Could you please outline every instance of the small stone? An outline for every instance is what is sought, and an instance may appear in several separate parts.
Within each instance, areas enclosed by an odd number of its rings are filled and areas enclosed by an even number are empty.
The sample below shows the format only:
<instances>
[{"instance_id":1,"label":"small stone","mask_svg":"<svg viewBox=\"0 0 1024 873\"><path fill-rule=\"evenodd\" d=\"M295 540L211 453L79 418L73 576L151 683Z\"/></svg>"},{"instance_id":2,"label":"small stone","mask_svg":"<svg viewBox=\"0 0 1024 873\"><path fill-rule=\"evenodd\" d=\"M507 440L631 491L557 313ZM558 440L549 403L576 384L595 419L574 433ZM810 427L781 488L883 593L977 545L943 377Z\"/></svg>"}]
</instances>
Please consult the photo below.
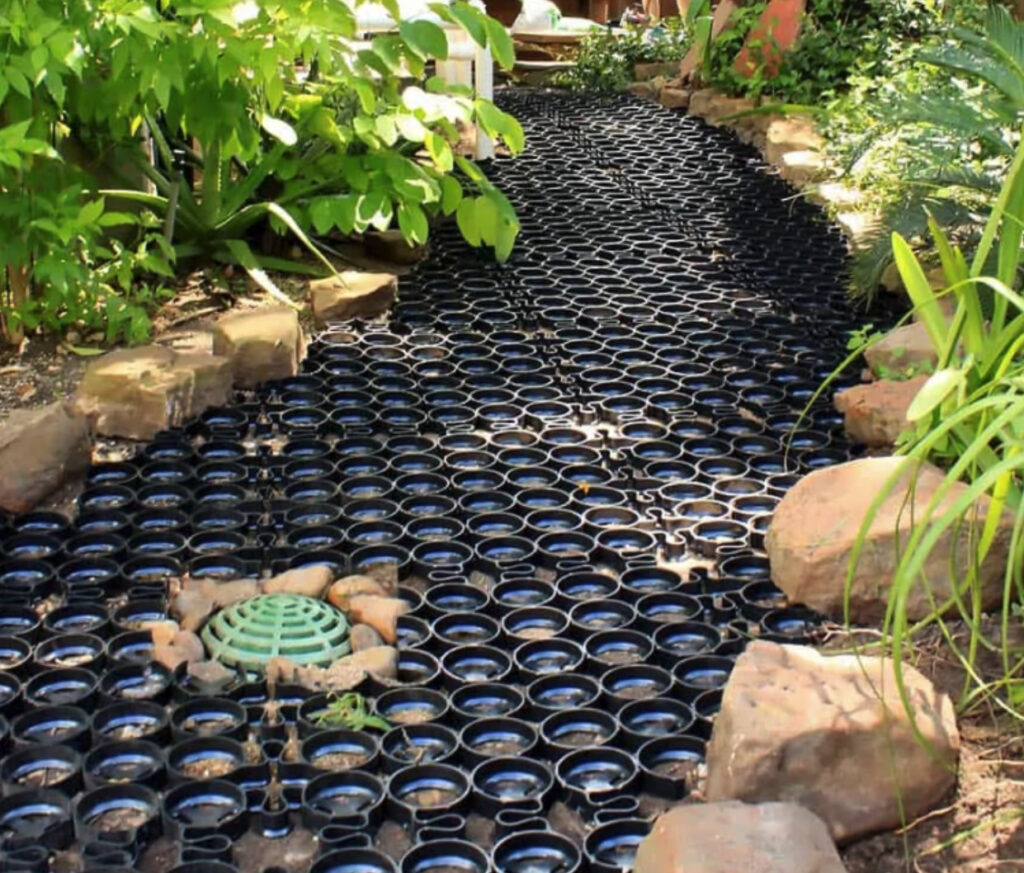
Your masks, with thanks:
<instances>
[{"instance_id":1,"label":"small stone","mask_svg":"<svg viewBox=\"0 0 1024 873\"><path fill-rule=\"evenodd\" d=\"M266 665L265 671L268 683L281 684L288 684L294 682L298 669L298 665L288 657L284 656L276 656L269 659Z\"/></svg>"},{"instance_id":2,"label":"small stone","mask_svg":"<svg viewBox=\"0 0 1024 873\"><path fill-rule=\"evenodd\" d=\"M720 126L726 123L725 118L754 108L754 103L744 98L730 97L714 89L708 88L694 91L690 94L689 109L690 114L703 118L710 124L714 126Z\"/></svg>"},{"instance_id":3,"label":"small stone","mask_svg":"<svg viewBox=\"0 0 1024 873\"><path fill-rule=\"evenodd\" d=\"M659 96L659 102L665 107L671 109L687 109L690 99L690 91L686 89L675 87L668 85L661 89Z\"/></svg>"},{"instance_id":4,"label":"small stone","mask_svg":"<svg viewBox=\"0 0 1024 873\"><path fill-rule=\"evenodd\" d=\"M253 388L264 382L297 375L299 365L305 354L305 341L296 310L286 306L279 306L225 315L216 322L213 338L213 352L231 360L235 386L242 388Z\"/></svg>"},{"instance_id":5,"label":"small stone","mask_svg":"<svg viewBox=\"0 0 1024 873\"><path fill-rule=\"evenodd\" d=\"M874 624L884 617L895 570L913 530L944 480L944 472L931 465L923 465L912 480L910 471L891 484L908 459L897 457L869 457L813 471L791 488L777 506L765 541L773 580L792 602L802 604L843 621L849 563L862 526L873 501L886 488L889 492L870 525L849 586L849 619L856 624ZM962 579L990 504L985 496L974 504L974 518L947 530L937 541L921 571L931 591L919 582L908 591L904 610L912 622L932 614L935 604L945 602L952 594L951 578ZM1013 514L1005 509L994 532L993 541L980 568L977 589L981 610L988 611L1002 604L1004 575L1012 540ZM939 517L961 497L967 486L956 482L937 505L934 517Z\"/></svg>"},{"instance_id":6,"label":"small stone","mask_svg":"<svg viewBox=\"0 0 1024 873\"><path fill-rule=\"evenodd\" d=\"M386 643L393 644L397 638L397 619L409 610L409 604L402 599L368 595L357 595L349 599L348 615L351 622L368 624L379 634Z\"/></svg>"},{"instance_id":7,"label":"small stone","mask_svg":"<svg viewBox=\"0 0 1024 873\"><path fill-rule=\"evenodd\" d=\"M937 364L938 356L933 343L923 323L912 322L894 329L879 339L865 350L864 355L869 367L877 378L889 378L900 375L912 375L931 372Z\"/></svg>"},{"instance_id":8,"label":"small stone","mask_svg":"<svg viewBox=\"0 0 1024 873\"><path fill-rule=\"evenodd\" d=\"M631 83L625 87L625 91L630 94L639 98L649 100L656 100L658 95L658 88L653 82L644 81Z\"/></svg>"},{"instance_id":9,"label":"small stone","mask_svg":"<svg viewBox=\"0 0 1024 873\"><path fill-rule=\"evenodd\" d=\"M765 159L771 164L779 166L787 154L793 152L802 152L821 153L824 147L824 141L812 120L805 118L784 117L773 120L766 129Z\"/></svg>"},{"instance_id":10,"label":"small stone","mask_svg":"<svg viewBox=\"0 0 1024 873\"><path fill-rule=\"evenodd\" d=\"M846 235L851 247L855 251L862 250L871 246L875 240L876 232L883 220L879 213L854 209L854 210L838 212L835 216L835 220Z\"/></svg>"},{"instance_id":11,"label":"small stone","mask_svg":"<svg viewBox=\"0 0 1024 873\"><path fill-rule=\"evenodd\" d=\"M231 397L231 375L229 362L225 359L202 353L179 354L162 346L150 345L136 348L115 350L97 359L87 368L74 400L76 410L87 417L93 431L101 435L143 440L149 440L159 431L180 425L189 417L197 415L213 405L223 404Z\"/></svg>"},{"instance_id":12,"label":"small stone","mask_svg":"<svg viewBox=\"0 0 1024 873\"><path fill-rule=\"evenodd\" d=\"M336 662L329 670L355 667L384 679L395 679L398 675L398 650L387 645L368 648L343 658Z\"/></svg>"},{"instance_id":13,"label":"small stone","mask_svg":"<svg viewBox=\"0 0 1024 873\"><path fill-rule=\"evenodd\" d=\"M35 410L15 410L0 426L0 508L15 513L27 512L71 478L80 474L88 467L92 455L87 419L58 402Z\"/></svg>"},{"instance_id":14,"label":"small stone","mask_svg":"<svg viewBox=\"0 0 1024 873\"><path fill-rule=\"evenodd\" d=\"M294 594L319 599L324 595L333 580L333 572L328 566L321 564L315 564L287 571L263 582L261 586L264 594Z\"/></svg>"},{"instance_id":15,"label":"small stone","mask_svg":"<svg viewBox=\"0 0 1024 873\"><path fill-rule=\"evenodd\" d=\"M651 63L637 63L634 67L634 80L640 82L649 81L658 78L671 78L677 75L679 71L679 62L653 62Z\"/></svg>"},{"instance_id":16,"label":"small stone","mask_svg":"<svg viewBox=\"0 0 1024 873\"><path fill-rule=\"evenodd\" d=\"M397 276L390 273L362 273L349 271L336 275L309 282L311 310L318 324L326 324L358 318L370 319L384 314L393 304L397 296L398 284Z\"/></svg>"},{"instance_id":17,"label":"small stone","mask_svg":"<svg viewBox=\"0 0 1024 873\"><path fill-rule=\"evenodd\" d=\"M339 659L327 668L311 666L296 666L291 680L311 690L340 692L356 688L363 680L368 672L384 679L397 679L398 661L398 651L390 646L376 646Z\"/></svg>"},{"instance_id":18,"label":"small stone","mask_svg":"<svg viewBox=\"0 0 1024 873\"><path fill-rule=\"evenodd\" d=\"M139 630L149 630L154 645L171 645L176 635L181 631L176 621L155 621L143 623L140 627Z\"/></svg>"},{"instance_id":19,"label":"small stone","mask_svg":"<svg viewBox=\"0 0 1024 873\"><path fill-rule=\"evenodd\" d=\"M788 801L802 805L823 819L835 841L845 842L916 819L939 803L955 784L959 739L952 702L915 668L904 664L902 676L913 716L909 715L899 695L892 659L855 655L825 655L809 647L753 641L739 657L727 683L707 751L708 776L706 794L708 800Z\"/></svg>"},{"instance_id":20,"label":"small stone","mask_svg":"<svg viewBox=\"0 0 1024 873\"><path fill-rule=\"evenodd\" d=\"M194 632L200 629L215 608L214 601L201 592L202 591L183 591L176 595L171 602L170 607L171 614L176 617L182 629Z\"/></svg>"},{"instance_id":21,"label":"small stone","mask_svg":"<svg viewBox=\"0 0 1024 873\"><path fill-rule=\"evenodd\" d=\"M198 635L190 631L183 630L178 632L173 636L172 645L183 652L186 656L186 660L190 663L201 661L206 657L206 653L204 645Z\"/></svg>"},{"instance_id":22,"label":"small stone","mask_svg":"<svg viewBox=\"0 0 1024 873\"><path fill-rule=\"evenodd\" d=\"M922 386L929 379L926 374L913 379L901 381L881 380L852 387L836 394L834 401L835 408L844 415L845 430L853 439L870 447L884 447L894 445L901 434L911 426L906 417L907 410Z\"/></svg>"},{"instance_id":23,"label":"small stone","mask_svg":"<svg viewBox=\"0 0 1024 873\"><path fill-rule=\"evenodd\" d=\"M368 625L364 624L356 624L351 628L349 637L353 652L357 652L384 645L384 641L378 632Z\"/></svg>"},{"instance_id":24,"label":"small stone","mask_svg":"<svg viewBox=\"0 0 1024 873\"><path fill-rule=\"evenodd\" d=\"M151 651L151 660L162 665L172 672L180 665L189 662L185 651L171 644L153 644Z\"/></svg>"},{"instance_id":25,"label":"small stone","mask_svg":"<svg viewBox=\"0 0 1024 873\"><path fill-rule=\"evenodd\" d=\"M393 562L383 561L362 568L363 575L370 577L378 581L384 588L388 596L393 596L397 591L399 580L397 567Z\"/></svg>"},{"instance_id":26,"label":"small stone","mask_svg":"<svg viewBox=\"0 0 1024 873\"><path fill-rule=\"evenodd\" d=\"M187 673L207 694L216 692L228 686L237 678L236 673L217 661L206 660L188 664Z\"/></svg>"},{"instance_id":27,"label":"small stone","mask_svg":"<svg viewBox=\"0 0 1024 873\"><path fill-rule=\"evenodd\" d=\"M255 580L247 579L223 582L211 579L188 579L184 584L184 589L182 593L191 592L198 592L212 601L214 608L220 609L231 605L237 602L254 597L262 593L260 583Z\"/></svg>"},{"instance_id":28,"label":"small stone","mask_svg":"<svg viewBox=\"0 0 1024 873\"><path fill-rule=\"evenodd\" d=\"M332 605L341 610L347 612L351 598L360 595L389 596L382 584L375 579L368 576L358 575L352 575L340 579L332 584L327 594L327 599Z\"/></svg>"},{"instance_id":29,"label":"small stone","mask_svg":"<svg viewBox=\"0 0 1024 873\"><path fill-rule=\"evenodd\" d=\"M767 803L755 805L731 801L709 804L694 804L676 807L658 818L648 836L641 841L636 856L633 873L798 873L845 873L845 869L824 823L816 815L796 803Z\"/></svg>"}]
</instances>

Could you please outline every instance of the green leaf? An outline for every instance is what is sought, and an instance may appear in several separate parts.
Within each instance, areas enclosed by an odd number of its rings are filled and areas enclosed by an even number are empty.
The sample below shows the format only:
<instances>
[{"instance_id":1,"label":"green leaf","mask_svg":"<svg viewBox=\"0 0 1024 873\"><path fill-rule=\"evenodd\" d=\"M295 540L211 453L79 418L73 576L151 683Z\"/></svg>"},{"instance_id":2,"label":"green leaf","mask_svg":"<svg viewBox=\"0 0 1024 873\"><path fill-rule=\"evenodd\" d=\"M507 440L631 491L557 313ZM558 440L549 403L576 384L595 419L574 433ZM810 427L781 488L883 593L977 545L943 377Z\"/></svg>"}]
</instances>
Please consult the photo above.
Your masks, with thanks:
<instances>
[{"instance_id":1,"label":"green leaf","mask_svg":"<svg viewBox=\"0 0 1024 873\"><path fill-rule=\"evenodd\" d=\"M963 371L958 368L946 368L937 371L930 376L916 395L907 410L906 419L911 422L916 422L927 416L934 410L954 391L966 381Z\"/></svg>"},{"instance_id":2,"label":"green leaf","mask_svg":"<svg viewBox=\"0 0 1024 873\"><path fill-rule=\"evenodd\" d=\"M400 229L405 237L414 243L422 244L426 242L429 231L428 221L422 209L416 203L404 203L399 205L397 215Z\"/></svg>"},{"instance_id":3,"label":"green leaf","mask_svg":"<svg viewBox=\"0 0 1024 873\"><path fill-rule=\"evenodd\" d=\"M476 115L487 133L502 137L509 148L514 153L520 153L525 145L525 137L522 127L516 119L501 110L489 101L480 99L475 102Z\"/></svg>"},{"instance_id":4,"label":"green leaf","mask_svg":"<svg viewBox=\"0 0 1024 873\"><path fill-rule=\"evenodd\" d=\"M457 225L464 238L474 247L479 247L481 243L481 234L477 223L476 212L478 201L473 198L465 198L459 205L456 212Z\"/></svg>"},{"instance_id":5,"label":"green leaf","mask_svg":"<svg viewBox=\"0 0 1024 873\"><path fill-rule=\"evenodd\" d=\"M892 240L894 259L907 292L921 321L924 325L937 352L943 348L947 333L947 325L934 291L931 287L921 266L908 243L897 233L893 233Z\"/></svg>"},{"instance_id":6,"label":"green leaf","mask_svg":"<svg viewBox=\"0 0 1024 873\"><path fill-rule=\"evenodd\" d=\"M448 7L438 5L433 7L435 11L446 12L455 22L459 24L476 43L482 47L486 46L488 39L488 32L485 23L485 16L463 0L457 0Z\"/></svg>"},{"instance_id":7,"label":"green leaf","mask_svg":"<svg viewBox=\"0 0 1024 873\"><path fill-rule=\"evenodd\" d=\"M86 347L67 344L63 346L70 352L78 356L96 356L104 354L106 350L102 348Z\"/></svg>"},{"instance_id":8,"label":"green leaf","mask_svg":"<svg viewBox=\"0 0 1024 873\"><path fill-rule=\"evenodd\" d=\"M452 176L442 176L441 181L442 194L441 201L441 210L444 215L451 215L458 207L463 198L463 190L461 185L457 179Z\"/></svg>"},{"instance_id":9,"label":"green leaf","mask_svg":"<svg viewBox=\"0 0 1024 873\"><path fill-rule=\"evenodd\" d=\"M496 19L487 16L485 20L486 33L493 57L502 68L510 69L514 66L515 58L514 43L504 25Z\"/></svg>"},{"instance_id":10,"label":"green leaf","mask_svg":"<svg viewBox=\"0 0 1024 873\"><path fill-rule=\"evenodd\" d=\"M454 158L452 150L449 144L443 137L436 133L429 131L426 136L424 142L428 153L438 168L443 172L449 172L453 169L454 163Z\"/></svg>"},{"instance_id":11,"label":"green leaf","mask_svg":"<svg viewBox=\"0 0 1024 873\"><path fill-rule=\"evenodd\" d=\"M262 115L260 123L262 128L272 137L287 146L291 147L297 144L298 138L296 131L292 126L283 120L266 114Z\"/></svg>"},{"instance_id":12,"label":"green leaf","mask_svg":"<svg viewBox=\"0 0 1024 873\"><path fill-rule=\"evenodd\" d=\"M448 59L448 41L443 29L431 22L423 20L408 20L401 22L399 30L401 36L415 51L423 57L444 60Z\"/></svg>"}]
</instances>

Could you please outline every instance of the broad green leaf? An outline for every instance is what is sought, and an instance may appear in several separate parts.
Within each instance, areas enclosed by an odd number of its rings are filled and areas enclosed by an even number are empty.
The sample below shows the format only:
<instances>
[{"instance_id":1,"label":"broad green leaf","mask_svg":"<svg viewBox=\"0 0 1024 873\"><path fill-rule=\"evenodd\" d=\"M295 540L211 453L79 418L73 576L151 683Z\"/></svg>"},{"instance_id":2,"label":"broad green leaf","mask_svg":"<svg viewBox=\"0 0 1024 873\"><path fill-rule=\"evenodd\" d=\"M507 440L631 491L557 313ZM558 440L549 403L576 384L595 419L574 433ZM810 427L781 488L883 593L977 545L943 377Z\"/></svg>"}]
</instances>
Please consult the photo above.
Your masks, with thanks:
<instances>
[{"instance_id":1,"label":"broad green leaf","mask_svg":"<svg viewBox=\"0 0 1024 873\"><path fill-rule=\"evenodd\" d=\"M452 150L448 142L441 136L433 132L428 132L424 140L427 151L431 158L439 169L443 172L449 172L453 169L454 163L454 158Z\"/></svg>"},{"instance_id":2,"label":"broad green leaf","mask_svg":"<svg viewBox=\"0 0 1024 873\"><path fill-rule=\"evenodd\" d=\"M442 28L431 22L423 20L402 21L399 30L401 36L415 51L425 58L444 60L448 59L448 45L447 38Z\"/></svg>"},{"instance_id":3,"label":"broad green leaf","mask_svg":"<svg viewBox=\"0 0 1024 873\"><path fill-rule=\"evenodd\" d=\"M462 187L458 180L452 176L443 176L441 179L442 195L441 200L441 210L444 215L451 215L458 207L463 198L463 192Z\"/></svg>"},{"instance_id":4,"label":"broad green leaf","mask_svg":"<svg viewBox=\"0 0 1024 873\"><path fill-rule=\"evenodd\" d=\"M287 146L291 147L297 144L298 138L296 131L290 124L283 120L264 113L261 118L261 127L272 137Z\"/></svg>"},{"instance_id":5,"label":"broad green leaf","mask_svg":"<svg viewBox=\"0 0 1024 873\"><path fill-rule=\"evenodd\" d=\"M334 226L333 205L330 197L321 197L313 201L309 209L310 218L317 233L324 235L328 233Z\"/></svg>"},{"instance_id":6,"label":"broad green leaf","mask_svg":"<svg viewBox=\"0 0 1024 873\"><path fill-rule=\"evenodd\" d=\"M485 22L485 16L463 0L457 0L447 7L434 7L436 12L439 8L446 11L449 16L463 28L476 43L482 47L487 45L488 37L488 32Z\"/></svg>"},{"instance_id":7,"label":"broad green leaf","mask_svg":"<svg viewBox=\"0 0 1024 873\"><path fill-rule=\"evenodd\" d=\"M63 346L70 352L78 356L96 356L104 354L107 350L102 348L89 347L66 344Z\"/></svg>"},{"instance_id":8,"label":"broad green leaf","mask_svg":"<svg viewBox=\"0 0 1024 873\"><path fill-rule=\"evenodd\" d=\"M474 198L465 198L459 205L456 212L457 224L464 238L474 247L479 247L481 243L481 236L476 216L478 200Z\"/></svg>"},{"instance_id":9,"label":"broad green leaf","mask_svg":"<svg viewBox=\"0 0 1024 873\"><path fill-rule=\"evenodd\" d=\"M893 233L892 240L894 259L910 299L936 350L941 351L945 343L947 332L947 325L934 291L931 287L921 266L908 243L897 233Z\"/></svg>"},{"instance_id":10,"label":"broad green leaf","mask_svg":"<svg viewBox=\"0 0 1024 873\"><path fill-rule=\"evenodd\" d=\"M504 25L496 19L488 17L484 20L488 41L493 57L502 68L510 69L514 66L515 60L514 44L512 39Z\"/></svg>"},{"instance_id":11,"label":"broad green leaf","mask_svg":"<svg viewBox=\"0 0 1024 873\"><path fill-rule=\"evenodd\" d=\"M954 391L963 384L965 379L963 371L958 368L947 368L937 371L930 376L915 396L906 413L906 419L911 422L916 422L927 416L933 411Z\"/></svg>"},{"instance_id":12,"label":"broad green leaf","mask_svg":"<svg viewBox=\"0 0 1024 873\"><path fill-rule=\"evenodd\" d=\"M475 102L476 115L487 133L496 136L501 136L513 153L521 152L525 144L525 135L519 122L510 115L504 112L489 101L480 99Z\"/></svg>"},{"instance_id":13,"label":"broad green leaf","mask_svg":"<svg viewBox=\"0 0 1024 873\"><path fill-rule=\"evenodd\" d=\"M414 243L421 244L426 242L429 231L428 221L423 211L416 203L404 203L399 206L397 213L399 226L404 236Z\"/></svg>"}]
</instances>

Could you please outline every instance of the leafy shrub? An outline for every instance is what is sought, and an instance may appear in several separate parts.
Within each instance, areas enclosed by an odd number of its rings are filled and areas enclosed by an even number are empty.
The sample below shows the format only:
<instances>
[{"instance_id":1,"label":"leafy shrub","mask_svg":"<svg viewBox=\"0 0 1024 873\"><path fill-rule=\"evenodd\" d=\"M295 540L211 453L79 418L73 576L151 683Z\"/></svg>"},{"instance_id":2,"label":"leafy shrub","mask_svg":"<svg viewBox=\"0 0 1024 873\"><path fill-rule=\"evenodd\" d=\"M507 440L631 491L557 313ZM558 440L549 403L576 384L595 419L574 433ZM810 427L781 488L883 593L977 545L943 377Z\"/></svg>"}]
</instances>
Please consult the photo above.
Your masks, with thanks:
<instances>
[{"instance_id":1,"label":"leafy shrub","mask_svg":"<svg viewBox=\"0 0 1024 873\"><path fill-rule=\"evenodd\" d=\"M994 691L1007 692L1014 707L1024 702L1024 660L1011 641L1011 622L1017 622L1024 593L1024 456L1020 450L1024 417L1024 296L1020 292L1021 241L1024 228L1024 146L1019 146L973 255L969 260L933 220L930 231L942 265L945 288L933 290L907 240L895 233L891 239L895 260L917 314L927 330L938 355L938 364L913 401L906 416L913 426L897 448L907 460L875 500L856 543L849 570L851 577L873 518L900 478L928 461L945 469L945 479L926 508L917 509L911 534L901 546L884 625L900 668L911 636L922 627L935 623L966 668L965 705ZM933 600L934 612L927 620L911 625L904 609L909 592L921 586L931 593L922 571L939 538L950 532L970 531L967 555L961 552L951 564L967 560L967 573L955 575L956 584L949 602ZM993 548L1004 511L1013 517L1000 618L1001 641L992 641L983 629L980 569ZM982 684L974 667L981 648L1001 649L1004 678L995 686ZM962 620L971 632L966 648L956 645L946 616ZM968 488L946 506L952 488L962 481ZM977 502L986 495L990 502L986 513L978 511ZM953 301L952 318L948 318L941 303ZM992 298L991 307L981 305L985 296ZM994 701L1005 707L1004 694Z\"/></svg>"},{"instance_id":2,"label":"leafy shrub","mask_svg":"<svg viewBox=\"0 0 1024 873\"><path fill-rule=\"evenodd\" d=\"M558 84L577 90L608 92L620 90L634 81L634 68L636 64L680 61L685 55L691 42L688 30L679 18L663 20L658 29L646 30L640 27L626 27L619 35L601 31L588 34L581 41L575 67L557 78Z\"/></svg>"},{"instance_id":3,"label":"leafy shrub","mask_svg":"<svg viewBox=\"0 0 1024 873\"><path fill-rule=\"evenodd\" d=\"M472 244L492 246L500 259L508 256L519 228L511 205L472 162L455 153L462 128L474 124L515 152L523 145L520 125L492 104L426 76L428 59L448 57L448 34L428 21L403 21L397 31L358 42L354 0L194 1L182 7L159 0L12 0L0 14L0 56L6 58L0 82L0 207L12 230L0 246L5 273L0 304L5 332L15 340L22 329L102 322L130 340L144 336L144 306L160 295L150 276L172 277L171 264L213 260L241 264L266 290L275 291L265 269L313 269L274 256L267 232L294 236L330 270L310 238L311 231L349 233L396 227L412 242L425 241L431 220L454 214ZM511 40L499 23L458 0L436 11L509 66L513 61ZM383 4L397 21L398 7L390 0Z\"/></svg>"},{"instance_id":4,"label":"leafy shrub","mask_svg":"<svg viewBox=\"0 0 1024 873\"><path fill-rule=\"evenodd\" d=\"M819 104L847 90L851 74L886 76L891 58L903 42L919 39L934 26L937 16L934 0L810 0L797 43L784 55L776 76L766 77L763 64L759 64L751 77L742 76L733 69L733 63L748 34L766 7L766 0L758 0L735 11L730 28L714 42L708 80L711 84L732 94L754 98L767 97L788 104ZM756 61L759 46L753 46Z\"/></svg>"}]
</instances>

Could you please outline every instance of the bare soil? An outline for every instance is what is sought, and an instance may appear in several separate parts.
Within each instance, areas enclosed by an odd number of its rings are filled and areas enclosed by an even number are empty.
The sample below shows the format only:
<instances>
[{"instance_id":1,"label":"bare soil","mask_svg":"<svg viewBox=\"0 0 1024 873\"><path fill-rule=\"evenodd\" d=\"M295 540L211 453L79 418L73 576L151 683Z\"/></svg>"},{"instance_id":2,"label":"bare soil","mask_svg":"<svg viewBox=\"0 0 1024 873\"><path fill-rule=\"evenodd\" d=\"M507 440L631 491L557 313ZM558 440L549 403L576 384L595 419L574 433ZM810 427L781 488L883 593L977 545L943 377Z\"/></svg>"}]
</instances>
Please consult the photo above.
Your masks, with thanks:
<instances>
[{"instance_id":1,"label":"bare soil","mask_svg":"<svg viewBox=\"0 0 1024 873\"><path fill-rule=\"evenodd\" d=\"M144 824L149 816L145 810L133 808L109 809L93 819L90 823L100 831L108 832L125 831L137 828Z\"/></svg>"},{"instance_id":2,"label":"bare soil","mask_svg":"<svg viewBox=\"0 0 1024 873\"><path fill-rule=\"evenodd\" d=\"M368 759L366 755L358 753L336 752L317 756L311 761L315 766L324 769L334 771L339 771L348 770L366 762Z\"/></svg>"},{"instance_id":3,"label":"bare soil","mask_svg":"<svg viewBox=\"0 0 1024 873\"><path fill-rule=\"evenodd\" d=\"M398 724L418 724L428 722L435 716L434 710L428 707L403 709L388 716L389 720Z\"/></svg>"},{"instance_id":4,"label":"bare soil","mask_svg":"<svg viewBox=\"0 0 1024 873\"><path fill-rule=\"evenodd\" d=\"M235 768L235 764L231 759L222 757L214 757L212 758L189 761L181 766L181 771L188 777L194 779L211 779L218 778L232 772Z\"/></svg>"}]
</instances>

